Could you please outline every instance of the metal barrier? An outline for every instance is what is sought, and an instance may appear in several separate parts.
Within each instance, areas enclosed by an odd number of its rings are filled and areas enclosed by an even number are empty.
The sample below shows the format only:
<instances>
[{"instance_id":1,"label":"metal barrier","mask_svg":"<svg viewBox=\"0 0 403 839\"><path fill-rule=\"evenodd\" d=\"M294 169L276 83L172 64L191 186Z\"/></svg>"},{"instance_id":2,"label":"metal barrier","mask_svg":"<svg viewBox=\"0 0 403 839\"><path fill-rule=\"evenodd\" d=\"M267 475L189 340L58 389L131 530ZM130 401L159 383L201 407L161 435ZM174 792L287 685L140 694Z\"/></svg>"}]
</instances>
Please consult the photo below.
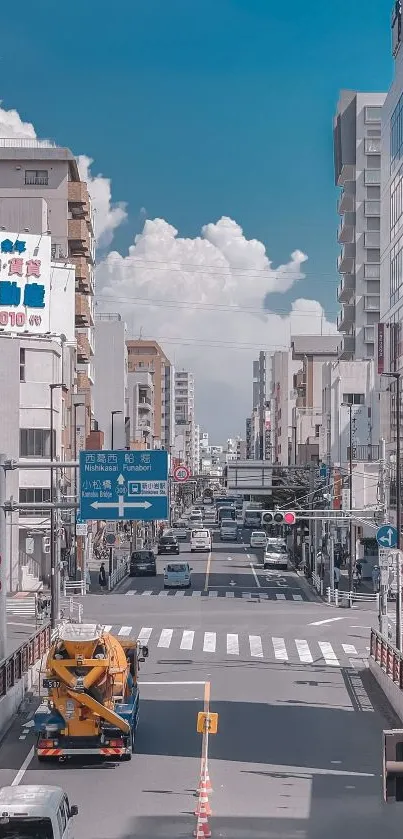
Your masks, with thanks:
<instances>
[{"instance_id":1,"label":"metal barrier","mask_svg":"<svg viewBox=\"0 0 403 839\"><path fill-rule=\"evenodd\" d=\"M323 594L323 582L322 578L318 575L314 573L312 575L312 582L314 587L318 593L322 596Z\"/></svg>"},{"instance_id":2,"label":"metal barrier","mask_svg":"<svg viewBox=\"0 0 403 839\"><path fill-rule=\"evenodd\" d=\"M370 655L374 660L391 680L403 691L403 654L377 631L373 629L371 630Z\"/></svg>"},{"instance_id":3,"label":"metal barrier","mask_svg":"<svg viewBox=\"0 0 403 839\"><path fill-rule=\"evenodd\" d=\"M379 606L379 593L364 593L348 591L348 592L335 589L334 590L329 587L326 590L327 601L329 604L333 603L337 606L350 606L354 603L376 602Z\"/></svg>"},{"instance_id":4,"label":"metal barrier","mask_svg":"<svg viewBox=\"0 0 403 839\"><path fill-rule=\"evenodd\" d=\"M0 697L5 696L8 691L22 678L35 663L41 659L45 652L49 649L50 643L50 627L49 624L39 630L27 641L9 656L0 663Z\"/></svg>"},{"instance_id":5,"label":"metal barrier","mask_svg":"<svg viewBox=\"0 0 403 839\"><path fill-rule=\"evenodd\" d=\"M120 566L108 577L108 591L112 590L128 573L128 563L122 562Z\"/></svg>"},{"instance_id":6,"label":"metal barrier","mask_svg":"<svg viewBox=\"0 0 403 839\"><path fill-rule=\"evenodd\" d=\"M83 604L74 601L73 597L69 597L67 602L61 605L60 614L60 618L62 622L68 620L74 623L82 623L83 613Z\"/></svg>"},{"instance_id":7,"label":"metal barrier","mask_svg":"<svg viewBox=\"0 0 403 839\"><path fill-rule=\"evenodd\" d=\"M64 581L63 586L63 595L66 597L72 594L77 593L82 596L86 594L86 587L85 580L81 580L73 581Z\"/></svg>"}]
</instances>

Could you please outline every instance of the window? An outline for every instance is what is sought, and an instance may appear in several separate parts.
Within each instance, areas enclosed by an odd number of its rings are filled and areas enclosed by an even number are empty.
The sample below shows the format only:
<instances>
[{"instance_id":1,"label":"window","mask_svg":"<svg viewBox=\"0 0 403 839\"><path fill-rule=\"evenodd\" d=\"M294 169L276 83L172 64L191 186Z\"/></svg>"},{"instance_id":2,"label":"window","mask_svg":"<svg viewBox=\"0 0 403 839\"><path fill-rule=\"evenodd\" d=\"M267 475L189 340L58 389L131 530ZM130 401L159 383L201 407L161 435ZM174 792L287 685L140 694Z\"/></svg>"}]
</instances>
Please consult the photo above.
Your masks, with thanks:
<instances>
[{"instance_id":1,"label":"window","mask_svg":"<svg viewBox=\"0 0 403 839\"><path fill-rule=\"evenodd\" d=\"M402 168L401 168L392 182L390 189L390 237L391 241L399 231L403 224L403 177Z\"/></svg>"},{"instance_id":2,"label":"window","mask_svg":"<svg viewBox=\"0 0 403 839\"><path fill-rule=\"evenodd\" d=\"M364 173L364 180L366 185L369 184L379 185L381 182L381 174L380 169L366 169Z\"/></svg>"},{"instance_id":3,"label":"window","mask_svg":"<svg viewBox=\"0 0 403 839\"><path fill-rule=\"evenodd\" d=\"M19 503L43 503L50 502L50 488L38 487L33 488L20 488L19 493ZM37 509L31 508L29 509L20 509L19 515L27 517L32 516L46 516L46 510L39 508Z\"/></svg>"},{"instance_id":4,"label":"window","mask_svg":"<svg viewBox=\"0 0 403 839\"><path fill-rule=\"evenodd\" d=\"M20 429L20 457L45 457L49 458L51 454L50 449L50 429ZM56 433L54 429L53 434L53 452L55 452L56 437Z\"/></svg>"},{"instance_id":5,"label":"window","mask_svg":"<svg viewBox=\"0 0 403 839\"><path fill-rule=\"evenodd\" d=\"M391 173L396 168L402 156L403 136L403 94L402 94L391 117L390 124L390 147L391 169Z\"/></svg>"},{"instance_id":6,"label":"window","mask_svg":"<svg viewBox=\"0 0 403 839\"><path fill-rule=\"evenodd\" d=\"M374 264L365 264L364 267L364 277L367 279L379 279L380 277L380 265Z\"/></svg>"},{"instance_id":7,"label":"window","mask_svg":"<svg viewBox=\"0 0 403 839\"><path fill-rule=\"evenodd\" d=\"M20 348L20 382L25 382L25 350L24 348Z\"/></svg>"},{"instance_id":8,"label":"window","mask_svg":"<svg viewBox=\"0 0 403 839\"><path fill-rule=\"evenodd\" d=\"M342 402L354 405L365 405L365 394L357 393L344 393Z\"/></svg>"},{"instance_id":9,"label":"window","mask_svg":"<svg viewBox=\"0 0 403 839\"><path fill-rule=\"evenodd\" d=\"M317 439L320 435L320 426L321 425L317 424L315 426L315 436Z\"/></svg>"},{"instance_id":10,"label":"window","mask_svg":"<svg viewBox=\"0 0 403 839\"><path fill-rule=\"evenodd\" d=\"M381 154L381 138L365 138L364 144L365 148L365 154Z\"/></svg>"},{"instance_id":11,"label":"window","mask_svg":"<svg viewBox=\"0 0 403 839\"><path fill-rule=\"evenodd\" d=\"M402 295L403 281L403 236L400 237L395 245L391 250L390 255L390 305L392 306L399 300Z\"/></svg>"},{"instance_id":12,"label":"window","mask_svg":"<svg viewBox=\"0 0 403 839\"><path fill-rule=\"evenodd\" d=\"M48 185L48 170L25 170L25 185L40 185L38 186Z\"/></svg>"},{"instance_id":13,"label":"window","mask_svg":"<svg viewBox=\"0 0 403 839\"><path fill-rule=\"evenodd\" d=\"M365 123L379 122L381 119L381 114L382 110L381 106L365 106Z\"/></svg>"}]
</instances>

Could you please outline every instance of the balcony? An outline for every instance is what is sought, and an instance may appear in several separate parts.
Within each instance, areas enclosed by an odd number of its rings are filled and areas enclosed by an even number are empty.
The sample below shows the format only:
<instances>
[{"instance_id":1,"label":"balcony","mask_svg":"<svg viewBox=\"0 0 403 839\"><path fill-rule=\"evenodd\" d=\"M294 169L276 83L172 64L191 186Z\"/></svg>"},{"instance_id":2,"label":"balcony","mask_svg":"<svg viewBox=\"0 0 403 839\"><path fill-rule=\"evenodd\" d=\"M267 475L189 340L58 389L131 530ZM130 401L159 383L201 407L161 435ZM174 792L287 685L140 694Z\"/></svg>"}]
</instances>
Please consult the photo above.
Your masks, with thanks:
<instances>
[{"instance_id":1,"label":"balcony","mask_svg":"<svg viewBox=\"0 0 403 839\"><path fill-rule=\"evenodd\" d=\"M346 331L350 329L354 321L355 305L347 303L342 306L342 309L337 318L337 327L338 331L342 332Z\"/></svg>"},{"instance_id":2,"label":"balcony","mask_svg":"<svg viewBox=\"0 0 403 839\"><path fill-rule=\"evenodd\" d=\"M89 363L92 355L92 352L90 342L86 334L84 333L79 333L76 335L77 341L77 363Z\"/></svg>"},{"instance_id":3,"label":"balcony","mask_svg":"<svg viewBox=\"0 0 403 839\"><path fill-rule=\"evenodd\" d=\"M380 295L376 294L368 294L364 296L364 310L370 312L380 312Z\"/></svg>"},{"instance_id":4,"label":"balcony","mask_svg":"<svg viewBox=\"0 0 403 839\"><path fill-rule=\"evenodd\" d=\"M66 262L67 256L67 246L57 243L51 243L51 261L61 261Z\"/></svg>"},{"instance_id":5,"label":"balcony","mask_svg":"<svg viewBox=\"0 0 403 839\"><path fill-rule=\"evenodd\" d=\"M381 212L380 208L382 203L378 200L369 200L364 202L364 215L367 217L380 217Z\"/></svg>"},{"instance_id":6,"label":"balcony","mask_svg":"<svg viewBox=\"0 0 403 839\"><path fill-rule=\"evenodd\" d=\"M83 372L77 372L77 389L78 393L85 393L91 391L91 383L89 378L87 374ZM90 396L88 396L88 400L86 400L90 406Z\"/></svg>"},{"instance_id":7,"label":"balcony","mask_svg":"<svg viewBox=\"0 0 403 839\"><path fill-rule=\"evenodd\" d=\"M84 256L88 259L92 259L92 255L90 237L88 227L86 221L82 219L70 218L68 221L68 230L69 248L71 256Z\"/></svg>"},{"instance_id":8,"label":"balcony","mask_svg":"<svg viewBox=\"0 0 403 839\"><path fill-rule=\"evenodd\" d=\"M355 213L349 213L344 215L338 227L337 237L340 244L350 243L348 244L354 243L355 239Z\"/></svg>"},{"instance_id":9,"label":"balcony","mask_svg":"<svg viewBox=\"0 0 403 839\"><path fill-rule=\"evenodd\" d=\"M364 234L364 248L380 248L380 231L366 231Z\"/></svg>"},{"instance_id":10,"label":"balcony","mask_svg":"<svg viewBox=\"0 0 403 839\"><path fill-rule=\"evenodd\" d=\"M85 257L70 257L71 261L74 263L75 267L76 291L92 295L94 294L94 288L90 266Z\"/></svg>"},{"instance_id":11,"label":"balcony","mask_svg":"<svg viewBox=\"0 0 403 839\"><path fill-rule=\"evenodd\" d=\"M355 350L355 335L344 335L342 340L338 346L338 356L339 360L351 360L354 358Z\"/></svg>"},{"instance_id":12,"label":"balcony","mask_svg":"<svg viewBox=\"0 0 403 839\"><path fill-rule=\"evenodd\" d=\"M348 303L353 297L355 293L355 275L350 274L346 274L342 276L342 280L338 287L337 296L338 302L343 303Z\"/></svg>"},{"instance_id":13,"label":"balcony","mask_svg":"<svg viewBox=\"0 0 403 839\"><path fill-rule=\"evenodd\" d=\"M88 192L87 187L85 183L80 181L68 181L68 202L74 204L88 206Z\"/></svg>"},{"instance_id":14,"label":"balcony","mask_svg":"<svg viewBox=\"0 0 403 839\"><path fill-rule=\"evenodd\" d=\"M337 210L340 215L342 215L347 212L355 212L355 196L353 193L343 190L340 195L338 201L337 206Z\"/></svg>"},{"instance_id":15,"label":"balcony","mask_svg":"<svg viewBox=\"0 0 403 839\"><path fill-rule=\"evenodd\" d=\"M346 243L343 248L341 253L338 258L337 263L337 267L339 272L343 274L354 274L355 258L355 245L350 244Z\"/></svg>"},{"instance_id":16,"label":"balcony","mask_svg":"<svg viewBox=\"0 0 403 839\"><path fill-rule=\"evenodd\" d=\"M379 460L379 445L366 444L368 445L352 445L352 458L354 461L365 462L371 462ZM351 448L347 447L347 458L349 461L350 455L350 449Z\"/></svg>"},{"instance_id":17,"label":"balcony","mask_svg":"<svg viewBox=\"0 0 403 839\"><path fill-rule=\"evenodd\" d=\"M93 326L93 318L89 302L88 296L76 293L75 298L75 323L77 327L88 327Z\"/></svg>"},{"instance_id":18,"label":"balcony","mask_svg":"<svg viewBox=\"0 0 403 839\"><path fill-rule=\"evenodd\" d=\"M381 138L369 138L365 138L364 147L365 154L369 155L376 154L378 155L381 154Z\"/></svg>"},{"instance_id":19,"label":"balcony","mask_svg":"<svg viewBox=\"0 0 403 839\"><path fill-rule=\"evenodd\" d=\"M364 181L365 185L380 185L381 181L381 169L366 169L364 172Z\"/></svg>"},{"instance_id":20,"label":"balcony","mask_svg":"<svg viewBox=\"0 0 403 839\"><path fill-rule=\"evenodd\" d=\"M375 343L375 325L372 325L364 327L364 343L372 344Z\"/></svg>"},{"instance_id":21,"label":"balcony","mask_svg":"<svg viewBox=\"0 0 403 839\"><path fill-rule=\"evenodd\" d=\"M338 186L344 186L345 184L355 180L356 172L355 164L348 164L346 163L342 165L338 178L337 183Z\"/></svg>"}]
</instances>

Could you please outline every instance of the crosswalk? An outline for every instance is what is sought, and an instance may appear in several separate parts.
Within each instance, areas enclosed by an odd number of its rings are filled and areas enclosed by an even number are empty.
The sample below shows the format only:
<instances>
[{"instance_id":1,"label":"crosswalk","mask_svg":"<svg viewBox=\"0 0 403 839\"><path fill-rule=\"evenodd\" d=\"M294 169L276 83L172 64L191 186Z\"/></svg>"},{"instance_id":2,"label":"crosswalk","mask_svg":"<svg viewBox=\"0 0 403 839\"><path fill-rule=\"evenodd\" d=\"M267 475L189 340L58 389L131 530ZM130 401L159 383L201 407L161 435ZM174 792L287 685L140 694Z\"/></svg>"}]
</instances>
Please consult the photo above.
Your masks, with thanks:
<instances>
[{"instance_id":1,"label":"crosswalk","mask_svg":"<svg viewBox=\"0 0 403 839\"><path fill-rule=\"evenodd\" d=\"M139 642L150 646L150 650L168 650L172 653L191 652L208 656L216 655L232 659L236 657L266 660L294 664L323 665L331 667L367 667L367 648L357 649L353 644L301 639L287 639L283 637L272 637L261 634L238 633L177 628L164 628L142 627L138 629L125 625L104 625L104 631L124 638L130 637L137 638Z\"/></svg>"},{"instance_id":2,"label":"crosswalk","mask_svg":"<svg viewBox=\"0 0 403 839\"><path fill-rule=\"evenodd\" d=\"M206 597L211 599L220 597L221 598L231 599L238 598L256 600L267 600L283 602L285 601L302 602L307 599L303 594L294 592L288 589L284 588L283 592L272 589L267 590L259 589L255 589L247 591L209 589L208 591L194 590L176 590L172 589L164 590L142 590L130 589L124 593L127 596L137 596L148 597L152 596L167 597L190 597L195 598Z\"/></svg>"}]
</instances>

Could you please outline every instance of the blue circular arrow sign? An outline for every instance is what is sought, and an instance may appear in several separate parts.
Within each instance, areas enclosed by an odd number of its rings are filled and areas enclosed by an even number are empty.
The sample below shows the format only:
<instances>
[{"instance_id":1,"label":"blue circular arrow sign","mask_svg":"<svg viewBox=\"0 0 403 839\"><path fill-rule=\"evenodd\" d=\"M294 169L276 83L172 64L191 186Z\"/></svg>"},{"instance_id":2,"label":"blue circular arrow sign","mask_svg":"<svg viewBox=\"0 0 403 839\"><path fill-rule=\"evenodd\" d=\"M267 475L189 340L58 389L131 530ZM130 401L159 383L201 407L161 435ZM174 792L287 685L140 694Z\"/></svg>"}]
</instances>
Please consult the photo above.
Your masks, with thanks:
<instances>
[{"instance_id":1,"label":"blue circular arrow sign","mask_svg":"<svg viewBox=\"0 0 403 839\"><path fill-rule=\"evenodd\" d=\"M397 530L394 526L389 524L382 525L377 531L376 536L378 545L383 548L389 548L391 549L397 547L397 537L398 535Z\"/></svg>"}]
</instances>

